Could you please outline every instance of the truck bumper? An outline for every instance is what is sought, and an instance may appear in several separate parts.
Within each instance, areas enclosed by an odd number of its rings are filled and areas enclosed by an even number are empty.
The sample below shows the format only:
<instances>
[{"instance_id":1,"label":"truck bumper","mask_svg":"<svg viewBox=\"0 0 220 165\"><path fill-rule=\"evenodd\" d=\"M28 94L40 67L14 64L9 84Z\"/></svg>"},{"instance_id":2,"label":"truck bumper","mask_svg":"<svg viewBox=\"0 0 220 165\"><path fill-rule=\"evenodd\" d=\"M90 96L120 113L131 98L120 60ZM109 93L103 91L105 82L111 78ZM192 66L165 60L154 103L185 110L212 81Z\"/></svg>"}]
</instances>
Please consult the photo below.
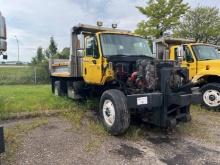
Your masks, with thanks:
<instances>
[{"instance_id":1,"label":"truck bumper","mask_svg":"<svg viewBox=\"0 0 220 165\"><path fill-rule=\"evenodd\" d=\"M163 94L161 93L149 93L145 94L139 94L127 95L127 104L129 109L134 108L132 109L137 108L145 108L160 107L162 105L163 101Z\"/></svg>"},{"instance_id":2,"label":"truck bumper","mask_svg":"<svg viewBox=\"0 0 220 165\"><path fill-rule=\"evenodd\" d=\"M171 127L171 128L175 127L178 122L183 122L190 121L191 119L189 106L192 104L197 104L201 103L202 99L202 97L201 93L197 92L193 92L189 94L181 93L169 93L169 95L165 95L162 93L153 93L141 94L127 95L127 104L129 109L133 110L134 109L139 111L137 111L141 116L142 120L160 127L165 128Z\"/></svg>"},{"instance_id":3,"label":"truck bumper","mask_svg":"<svg viewBox=\"0 0 220 165\"><path fill-rule=\"evenodd\" d=\"M127 102L128 108L147 108L160 107L165 103L163 102L167 100L167 105L171 105L173 104L181 106L187 106L191 104L200 104L202 100L202 96L201 93L197 92L199 93L183 94L178 94L180 93L167 95L165 99L162 93L155 93L139 94L127 95Z\"/></svg>"},{"instance_id":4,"label":"truck bumper","mask_svg":"<svg viewBox=\"0 0 220 165\"><path fill-rule=\"evenodd\" d=\"M202 100L202 97L201 93L194 93L190 94L177 94L169 95L168 98L168 105L177 104L175 105L183 106L187 106L191 104L200 104Z\"/></svg>"}]
</instances>

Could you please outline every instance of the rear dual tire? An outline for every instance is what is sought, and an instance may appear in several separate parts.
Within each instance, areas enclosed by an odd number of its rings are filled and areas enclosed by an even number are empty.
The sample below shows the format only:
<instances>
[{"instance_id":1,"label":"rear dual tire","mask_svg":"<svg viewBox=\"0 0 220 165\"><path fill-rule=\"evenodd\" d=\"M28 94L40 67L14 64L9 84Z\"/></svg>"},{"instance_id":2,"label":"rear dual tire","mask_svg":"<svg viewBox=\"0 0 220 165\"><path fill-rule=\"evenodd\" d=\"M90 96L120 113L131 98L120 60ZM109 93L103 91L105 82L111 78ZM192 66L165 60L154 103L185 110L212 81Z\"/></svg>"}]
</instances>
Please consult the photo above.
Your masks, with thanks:
<instances>
[{"instance_id":1,"label":"rear dual tire","mask_svg":"<svg viewBox=\"0 0 220 165\"><path fill-rule=\"evenodd\" d=\"M110 90L108 90L103 93L100 100L100 116L103 124L106 130L112 135L119 135L124 133L128 128L130 124L130 112L127 107L127 99L125 95L120 90L112 89Z\"/></svg>"},{"instance_id":2,"label":"rear dual tire","mask_svg":"<svg viewBox=\"0 0 220 165\"><path fill-rule=\"evenodd\" d=\"M67 85L65 81L54 81L52 85L52 91L55 96L65 96L67 93Z\"/></svg>"}]
</instances>

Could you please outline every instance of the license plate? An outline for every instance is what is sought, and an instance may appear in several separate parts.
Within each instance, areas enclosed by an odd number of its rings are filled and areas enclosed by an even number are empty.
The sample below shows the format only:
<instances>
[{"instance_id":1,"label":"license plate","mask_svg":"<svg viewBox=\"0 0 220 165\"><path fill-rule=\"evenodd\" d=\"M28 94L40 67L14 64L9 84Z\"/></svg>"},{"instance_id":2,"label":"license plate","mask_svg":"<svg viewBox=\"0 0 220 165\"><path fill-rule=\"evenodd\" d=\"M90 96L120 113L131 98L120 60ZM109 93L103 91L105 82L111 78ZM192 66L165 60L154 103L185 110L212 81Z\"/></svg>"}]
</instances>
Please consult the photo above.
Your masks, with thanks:
<instances>
[{"instance_id":1,"label":"license plate","mask_svg":"<svg viewBox=\"0 0 220 165\"><path fill-rule=\"evenodd\" d=\"M148 100L147 96L145 97L138 97L137 100L137 105L144 105L148 104Z\"/></svg>"}]
</instances>

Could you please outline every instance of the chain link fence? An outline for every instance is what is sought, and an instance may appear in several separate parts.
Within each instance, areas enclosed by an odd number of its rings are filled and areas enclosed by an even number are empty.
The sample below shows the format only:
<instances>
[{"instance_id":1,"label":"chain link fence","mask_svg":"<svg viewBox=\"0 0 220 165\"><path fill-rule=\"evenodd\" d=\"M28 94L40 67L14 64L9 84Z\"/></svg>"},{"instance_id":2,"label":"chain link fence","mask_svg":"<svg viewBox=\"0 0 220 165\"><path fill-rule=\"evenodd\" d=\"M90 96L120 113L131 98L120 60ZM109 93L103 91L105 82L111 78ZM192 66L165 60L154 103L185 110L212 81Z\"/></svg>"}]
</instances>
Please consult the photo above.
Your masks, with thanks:
<instances>
[{"instance_id":1,"label":"chain link fence","mask_svg":"<svg viewBox=\"0 0 220 165\"><path fill-rule=\"evenodd\" d=\"M48 65L47 64L43 64L41 65L32 66L28 65L0 65L0 85L7 85L26 84L46 84L50 82Z\"/></svg>"}]
</instances>

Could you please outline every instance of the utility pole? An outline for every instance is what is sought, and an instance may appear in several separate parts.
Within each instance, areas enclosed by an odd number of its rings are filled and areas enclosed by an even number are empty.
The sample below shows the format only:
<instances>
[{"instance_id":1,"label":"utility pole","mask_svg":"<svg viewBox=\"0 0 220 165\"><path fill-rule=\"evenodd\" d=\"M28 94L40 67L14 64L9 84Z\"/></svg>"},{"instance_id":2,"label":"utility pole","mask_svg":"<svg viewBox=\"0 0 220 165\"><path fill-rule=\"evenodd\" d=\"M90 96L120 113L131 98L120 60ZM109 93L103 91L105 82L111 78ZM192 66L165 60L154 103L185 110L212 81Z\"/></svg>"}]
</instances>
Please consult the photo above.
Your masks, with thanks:
<instances>
[{"instance_id":1,"label":"utility pole","mask_svg":"<svg viewBox=\"0 0 220 165\"><path fill-rule=\"evenodd\" d=\"M17 43L18 51L18 58L17 62L19 63L19 42L16 35L14 36L15 38Z\"/></svg>"}]
</instances>

